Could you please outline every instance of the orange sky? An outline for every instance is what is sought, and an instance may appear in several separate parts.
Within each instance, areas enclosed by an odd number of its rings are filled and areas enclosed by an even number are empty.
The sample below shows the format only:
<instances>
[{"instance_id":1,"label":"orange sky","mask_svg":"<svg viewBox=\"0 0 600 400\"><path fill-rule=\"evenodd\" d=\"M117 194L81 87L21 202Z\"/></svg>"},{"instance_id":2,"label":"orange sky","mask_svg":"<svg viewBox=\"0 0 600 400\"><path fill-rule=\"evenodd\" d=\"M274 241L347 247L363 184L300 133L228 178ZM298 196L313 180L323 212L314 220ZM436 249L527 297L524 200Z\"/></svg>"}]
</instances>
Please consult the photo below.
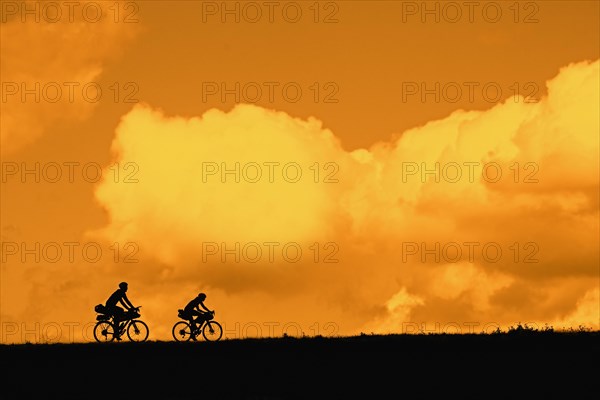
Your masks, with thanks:
<instances>
[{"instance_id":1,"label":"orange sky","mask_svg":"<svg viewBox=\"0 0 600 400\"><path fill-rule=\"evenodd\" d=\"M350 334L373 332L492 330L522 322L559 327L600 327L598 142L599 120L599 6L597 1L477 2L472 9L460 2L353 1L323 2L224 2L173 1L82 2L70 10L67 3L1 1L1 193L0 342L90 340L86 325L94 321L93 305L104 301L122 279L130 282L130 297L150 326L152 339L169 340L177 310L202 289L230 337L294 334Z\"/></svg>"}]
</instances>

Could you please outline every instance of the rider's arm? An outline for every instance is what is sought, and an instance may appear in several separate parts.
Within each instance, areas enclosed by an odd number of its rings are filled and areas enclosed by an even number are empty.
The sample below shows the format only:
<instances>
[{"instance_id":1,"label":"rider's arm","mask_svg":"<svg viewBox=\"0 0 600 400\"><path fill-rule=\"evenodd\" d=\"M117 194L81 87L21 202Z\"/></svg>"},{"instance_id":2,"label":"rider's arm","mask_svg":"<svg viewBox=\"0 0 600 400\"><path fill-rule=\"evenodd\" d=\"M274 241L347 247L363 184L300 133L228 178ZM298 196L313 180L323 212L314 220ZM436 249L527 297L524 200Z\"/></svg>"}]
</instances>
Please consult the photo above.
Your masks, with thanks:
<instances>
[{"instance_id":1,"label":"rider's arm","mask_svg":"<svg viewBox=\"0 0 600 400\"><path fill-rule=\"evenodd\" d=\"M201 304L197 307L200 308L199 306L201 305L203 309L207 312L211 312L211 310L207 308L204 304L205 303L199 303Z\"/></svg>"},{"instance_id":2,"label":"rider's arm","mask_svg":"<svg viewBox=\"0 0 600 400\"><path fill-rule=\"evenodd\" d=\"M135 308L129 299L128 299L126 295L123 295L122 299L121 300L121 304L123 304L127 309L134 308Z\"/></svg>"}]
</instances>

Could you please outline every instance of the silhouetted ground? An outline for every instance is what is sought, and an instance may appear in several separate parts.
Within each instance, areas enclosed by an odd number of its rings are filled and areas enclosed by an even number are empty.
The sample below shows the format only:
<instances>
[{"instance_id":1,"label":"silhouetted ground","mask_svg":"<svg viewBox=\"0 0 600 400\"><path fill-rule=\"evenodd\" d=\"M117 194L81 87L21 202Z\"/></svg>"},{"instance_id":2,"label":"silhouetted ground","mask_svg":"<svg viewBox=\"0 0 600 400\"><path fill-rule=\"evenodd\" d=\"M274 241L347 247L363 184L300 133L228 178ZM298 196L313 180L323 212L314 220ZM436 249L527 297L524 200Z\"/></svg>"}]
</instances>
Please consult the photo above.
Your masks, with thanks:
<instances>
[{"instance_id":1,"label":"silhouetted ground","mask_svg":"<svg viewBox=\"0 0 600 400\"><path fill-rule=\"evenodd\" d=\"M475 334L467 335L366 335L337 338L314 338L246 339L188 343L166 342L88 344L0 345L0 361L3 369L0 398L7 400L20 399L159 399L163 400L214 399L276 400L285 399L482 399L495 398L518 399L584 399L598 393L600 349L600 332L576 332L572 333Z\"/></svg>"}]
</instances>

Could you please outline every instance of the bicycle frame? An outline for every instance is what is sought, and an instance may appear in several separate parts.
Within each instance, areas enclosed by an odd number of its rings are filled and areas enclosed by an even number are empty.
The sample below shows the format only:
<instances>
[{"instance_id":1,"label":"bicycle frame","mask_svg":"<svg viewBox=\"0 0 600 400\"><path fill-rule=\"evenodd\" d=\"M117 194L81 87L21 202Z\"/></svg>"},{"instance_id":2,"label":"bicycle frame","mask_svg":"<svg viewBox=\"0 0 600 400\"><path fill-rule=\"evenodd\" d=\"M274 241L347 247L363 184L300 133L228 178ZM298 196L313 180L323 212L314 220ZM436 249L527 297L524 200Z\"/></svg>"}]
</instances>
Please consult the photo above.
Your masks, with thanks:
<instances>
[{"instance_id":1,"label":"bicycle frame","mask_svg":"<svg viewBox=\"0 0 600 400\"><path fill-rule=\"evenodd\" d=\"M198 334L202 334L202 333L204 329L207 325L208 320L203 320L201 324L196 323L197 329Z\"/></svg>"},{"instance_id":2,"label":"bicycle frame","mask_svg":"<svg viewBox=\"0 0 600 400\"><path fill-rule=\"evenodd\" d=\"M195 326L198 331L199 334L201 334L203 330L207 325L208 322L214 318L214 314L212 318L208 319L204 318L203 319L201 315L197 315L193 320ZM188 322L189 325L189 320L185 318L180 318L184 321ZM202 323L199 322L201 321Z\"/></svg>"},{"instance_id":3,"label":"bicycle frame","mask_svg":"<svg viewBox=\"0 0 600 400\"><path fill-rule=\"evenodd\" d=\"M120 320L119 325L123 324L122 328L119 331L119 336L120 336L125 333L130 324L137 322L136 321L135 319L129 319L127 320L121 321ZM114 317L113 319L113 325L116 326L116 322L114 322Z\"/></svg>"}]
</instances>

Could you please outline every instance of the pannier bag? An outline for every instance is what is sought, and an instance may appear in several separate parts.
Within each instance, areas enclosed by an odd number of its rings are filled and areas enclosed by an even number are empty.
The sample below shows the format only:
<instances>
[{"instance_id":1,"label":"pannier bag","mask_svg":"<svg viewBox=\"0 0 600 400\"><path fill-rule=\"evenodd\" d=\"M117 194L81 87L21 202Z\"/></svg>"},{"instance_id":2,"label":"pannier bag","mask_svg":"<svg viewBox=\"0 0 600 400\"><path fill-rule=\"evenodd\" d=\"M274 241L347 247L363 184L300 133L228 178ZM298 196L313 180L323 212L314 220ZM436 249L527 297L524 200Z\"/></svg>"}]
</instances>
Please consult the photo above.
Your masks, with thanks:
<instances>
[{"instance_id":1,"label":"pannier bag","mask_svg":"<svg viewBox=\"0 0 600 400\"><path fill-rule=\"evenodd\" d=\"M95 306L94 309L97 313L104 314L108 313L104 305L103 304L99 304Z\"/></svg>"}]
</instances>

